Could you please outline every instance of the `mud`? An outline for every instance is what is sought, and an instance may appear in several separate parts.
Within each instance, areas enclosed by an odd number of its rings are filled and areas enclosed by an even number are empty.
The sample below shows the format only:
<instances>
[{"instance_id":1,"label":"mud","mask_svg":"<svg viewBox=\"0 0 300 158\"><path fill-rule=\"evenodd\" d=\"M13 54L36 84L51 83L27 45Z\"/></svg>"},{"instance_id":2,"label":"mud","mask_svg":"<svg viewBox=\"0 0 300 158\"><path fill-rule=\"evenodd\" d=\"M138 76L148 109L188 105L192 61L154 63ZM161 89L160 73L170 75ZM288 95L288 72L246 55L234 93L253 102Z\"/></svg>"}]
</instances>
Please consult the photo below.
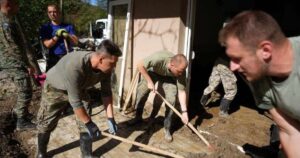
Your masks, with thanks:
<instances>
[{"instance_id":1,"label":"mud","mask_svg":"<svg viewBox=\"0 0 300 158\"><path fill-rule=\"evenodd\" d=\"M206 149L200 151L188 152L188 149L184 149L185 145L182 144L182 151L169 151L172 152L177 152L185 157L192 158L247 158L251 157L247 155L240 150L242 146L250 145L257 148L269 145L269 129L272 122L268 117L258 113L256 109L243 105L239 105L238 109L233 110L227 118L223 118L218 116L219 109L218 106L213 106L209 108L204 112L194 107L194 114L191 113L191 122L208 141L212 145L212 149L206 147L202 140L192 133L190 129L184 127L179 119L175 117L175 123L173 132L174 140L178 135L182 136L191 143L198 143ZM0 158L21 158L34 157L36 148L35 141L36 135L35 131L25 131L19 132L15 131L15 121L11 113L12 107L15 103L16 99L13 95L8 95L0 100L1 115L0 118ZM35 117L39 107L40 93L40 88L34 90L34 96L32 104L30 107L30 111ZM157 127L159 129L163 127L163 119L160 115L164 116L164 110L161 110L154 123L155 125L150 128L146 129L146 133L155 133ZM160 146L167 149L167 145L157 144ZM116 115L120 115L117 109L116 111L115 110ZM145 115L149 115L151 113L146 111ZM143 138L140 136L140 142L143 142ZM121 126L119 130L123 130Z\"/></svg>"}]
</instances>

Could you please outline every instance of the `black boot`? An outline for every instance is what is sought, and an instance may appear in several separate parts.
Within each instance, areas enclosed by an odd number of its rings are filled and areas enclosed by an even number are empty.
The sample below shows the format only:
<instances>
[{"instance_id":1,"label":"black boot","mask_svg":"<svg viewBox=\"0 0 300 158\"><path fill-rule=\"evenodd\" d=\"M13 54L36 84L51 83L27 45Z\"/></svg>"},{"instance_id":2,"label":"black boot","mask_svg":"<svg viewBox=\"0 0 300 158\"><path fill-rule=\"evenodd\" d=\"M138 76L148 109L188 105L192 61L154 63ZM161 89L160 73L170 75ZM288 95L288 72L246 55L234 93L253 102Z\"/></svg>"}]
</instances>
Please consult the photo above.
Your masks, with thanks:
<instances>
[{"instance_id":1,"label":"black boot","mask_svg":"<svg viewBox=\"0 0 300 158\"><path fill-rule=\"evenodd\" d=\"M49 141L50 135L52 133L48 132L45 132L47 133L38 133L37 148L37 154L36 158L47 158L47 146Z\"/></svg>"},{"instance_id":2,"label":"black boot","mask_svg":"<svg viewBox=\"0 0 300 158\"><path fill-rule=\"evenodd\" d=\"M220 107L220 109L219 116L223 117L227 117L229 115L228 112L230 104L232 101L233 100L229 100L224 98L221 100Z\"/></svg>"},{"instance_id":3,"label":"black boot","mask_svg":"<svg viewBox=\"0 0 300 158\"><path fill-rule=\"evenodd\" d=\"M136 112L135 118L129 121L128 121L127 125L132 126L134 126L143 122L142 116L143 110L142 108L138 108L137 107Z\"/></svg>"},{"instance_id":4,"label":"black boot","mask_svg":"<svg viewBox=\"0 0 300 158\"><path fill-rule=\"evenodd\" d=\"M96 157L92 156L92 145L93 141L91 137L90 137L88 133L80 133L80 141L81 157L84 158L94 158Z\"/></svg>"},{"instance_id":5,"label":"black boot","mask_svg":"<svg viewBox=\"0 0 300 158\"><path fill-rule=\"evenodd\" d=\"M27 117L21 117L23 118L19 118L17 119L16 130L20 131L21 130L34 129L36 128L36 124L32 123Z\"/></svg>"}]
</instances>

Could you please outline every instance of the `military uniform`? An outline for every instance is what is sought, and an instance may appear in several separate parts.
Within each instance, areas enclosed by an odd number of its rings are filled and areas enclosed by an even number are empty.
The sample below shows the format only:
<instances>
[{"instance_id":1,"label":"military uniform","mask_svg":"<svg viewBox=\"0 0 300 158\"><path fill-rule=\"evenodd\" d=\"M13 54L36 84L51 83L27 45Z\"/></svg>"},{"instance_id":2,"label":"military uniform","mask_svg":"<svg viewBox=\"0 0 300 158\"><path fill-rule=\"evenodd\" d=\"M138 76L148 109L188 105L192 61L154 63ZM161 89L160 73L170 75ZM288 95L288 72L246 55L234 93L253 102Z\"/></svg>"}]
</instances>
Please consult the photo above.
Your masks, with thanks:
<instances>
[{"instance_id":1,"label":"military uniform","mask_svg":"<svg viewBox=\"0 0 300 158\"><path fill-rule=\"evenodd\" d=\"M42 96L40 108L38 112L37 128L38 132L38 147L37 145L38 156L42 157L46 157L47 153L47 147L50 137L51 132L55 129L57 125L62 113L70 104L74 110L84 107L89 116L91 113L91 108L89 105L90 100L86 90L91 87L100 82L101 84L101 97L112 97L111 86L111 74L93 70L90 60L92 53L90 52L80 52L70 53L66 55L53 67L47 72L47 76L42 93ZM76 117L76 122L78 126L80 134L80 148L82 153L82 157L91 157L92 153L92 137L90 137L88 128L80 119Z\"/></svg>"},{"instance_id":2,"label":"military uniform","mask_svg":"<svg viewBox=\"0 0 300 158\"><path fill-rule=\"evenodd\" d=\"M234 98L237 92L237 85L236 83L237 79L233 72L229 69L229 63L227 60L220 57L216 61L212 70L212 72L209 78L209 83L208 87L205 88L203 95L201 99L201 103L206 106L209 102L209 96L217 87L220 83L222 83L224 90L225 94L222 99L220 105L220 113L218 113L222 116L227 116L228 114L229 106L232 101Z\"/></svg>"},{"instance_id":3,"label":"military uniform","mask_svg":"<svg viewBox=\"0 0 300 158\"><path fill-rule=\"evenodd\" d=\"M224 98L228 99L229 100L233 100L237 92L237 88L236 81L237 81L236 77L233 72L229 69L228 65L228 61L227 63L221 59L217 59L214 66L212 70L212 72L209 78L209 83L208 87L206 87L204 91L204 95L206 95L212 93L221 82L223 86L225 93Z\"/></svg>"},{"instance_id":4,"label":"military uniform","mask_svg":"<svg viewBox=\"0 0 300 158\"><path fill-rule=\"evenodd\" d=\"M144 59L144 66L147 71L153 82L153 83L160 82L164 91L166 100L172 105L174 106L175 104L178 91L178 89L181 90L185 91L186 81L185 75L186 73L185 72L179 77L178 78L174 76L167 66L174 54L171 53L166 51L160 51L162 52L157 52ZM141 81L138 84L137 90L136 115L136 120L141 120L144 107L146 101L149 95L150 91L150 89L148 88L146 79L142 77ZM167 131L169 131L171 127L173 112L170 108L167 108L165 114L164 126Z\"/></svg>"},{"instance_id":5,"label":"military uniform","mask_svg":"<svg viewBox=\"0 0 300 158\"><path fill-rule=\"evenodd\" d=\"M27 48L26 47L26 41L24 41L24 38L20 37L23 33L21 28L16 18L9 18L0 12L0 25L1 23L0 32L0 71L3 71L9 75L9 76L14 82L17 88L17 103L13 110L17 117L17 118L21 118L25 117L28 113L27 107L31 100L32 95L32 91L30 79L27 69L30 65L26 53Z\"/></svg>"},{"instance_id":6,"label":"military uniform","mask_svg":"<svg viewBox=\"0 0 300 158\"><path fill-rule=\"evenodd\" d=\"M61 59L58 63L47 72L47 76L42 93L41 105L38 114L38 123L37 128L39 133L50 132L54 130L63 111L70 104L73 109L84 107L87 111L91 110L88 104L90 99L86 92L87 89L93 86L99 82L101 82L101 96L107 97L112 95L111 88L111 73L106 74L100 71L96 72L93 71L89 60L90 58L91 52L77 52L68 54ZM76 118L79 129L81 133L86 133L87 131L86 127L83 122Z\"/></svg>"}]
</instances>

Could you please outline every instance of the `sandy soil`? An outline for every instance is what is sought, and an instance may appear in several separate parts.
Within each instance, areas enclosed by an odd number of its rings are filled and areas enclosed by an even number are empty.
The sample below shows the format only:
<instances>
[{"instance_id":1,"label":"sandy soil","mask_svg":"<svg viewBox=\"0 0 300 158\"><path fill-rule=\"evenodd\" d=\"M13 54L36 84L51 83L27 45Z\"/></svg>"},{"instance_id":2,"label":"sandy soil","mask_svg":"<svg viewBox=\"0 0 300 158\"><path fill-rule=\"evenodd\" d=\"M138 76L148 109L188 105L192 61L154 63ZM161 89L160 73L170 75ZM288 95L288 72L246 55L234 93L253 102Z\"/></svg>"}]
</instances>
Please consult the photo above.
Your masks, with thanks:
<instances>
[{"instance_id":1,"label":"sandy soil","mask_svg":"<svg viewBox=\"0 0 300 158\"><path fill-rule=\"evenodd\" d=\"M213 150L204 150L197 152L180 153L186 157L196 158L200 157L211 158L244 158L251 157L244 154L238 147L240 148L244 145L250 145L254 147L261 147L269 145L269 129L272 122L269 118L264 115L259 114L256 110L242 105L240 105L233 110L231 110L230 116L226 118L222 118L217 115L219 111L218 106L213 106L204 112L197 107L191 107L191 122L208 140L213 147ZM14 131L15 123L11 113L12 106L15 102L15 96L10 96L0 99L1 116L0 117L0 157L7 158L19 158L34 157L36 147L32 143L28 144L27 142L34 142L36 135L35 131L28 131L18 132ZM179 135L184 137L192 143L201 141L195 134L191 134L191 130L183 126L180 120L175 118L175 124L173 133L174 137ZM30 110L35 117L39 106L40 94L40 89L36 89ZM157 117L157 122L155 127L162 128L162 121L163 117L160 117L161 113ZM121 114L115 109L117 115ZM149 128L150 132L154 130L153 128ZM146 116L149 113L145 113Z\"/></svg>"}]
</instances>

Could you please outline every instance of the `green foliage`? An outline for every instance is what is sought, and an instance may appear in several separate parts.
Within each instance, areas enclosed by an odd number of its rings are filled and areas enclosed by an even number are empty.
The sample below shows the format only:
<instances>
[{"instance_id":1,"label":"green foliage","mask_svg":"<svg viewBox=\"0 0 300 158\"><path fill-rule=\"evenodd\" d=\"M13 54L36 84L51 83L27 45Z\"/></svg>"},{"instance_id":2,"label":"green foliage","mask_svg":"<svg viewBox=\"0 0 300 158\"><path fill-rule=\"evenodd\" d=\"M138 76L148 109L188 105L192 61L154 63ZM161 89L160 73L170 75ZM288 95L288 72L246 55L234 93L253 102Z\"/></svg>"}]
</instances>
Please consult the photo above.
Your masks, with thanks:
<instances>
[{"instance_id":1,"label":"green foliage","mask_svg":"<svg viewBox=\"0 0 300 158\"><path fill-rule=\"evenodd\" d=\"M89 24L90 22L100 18L106 18L108 14L104 10L97 6L93 6L83 2L82 0L63 0L63 13L65 22L73 24L75 27L78 35L88 35L89 29ZM39 35L39 29L42 24L49 22L48 16L47 15L46 8L48 4L59 4L59 0L19 0L20 9L18 17L22 25L25 30L25 32L30 40L37 39Z\"/></svg>"},{"instance_id":2,"label":"green foliage","mask_svg":"<svg viewBox=\"0 0 300 158\"><path fill-rule=\"evenodd\" d=\"M20 10L18 16L19 19L24 29L25 29L25 33L26 33L29 39L34 39L38 37L38 31L40 26L44 23L48 21L48 19L46 11L46 7L48 3L56 3L56 0L29 0L31 1L25 0L19 0Z\"/></svg>"},{"instance_id":3,"label":"green foliage","mask_svg":"<svg viewBox=\"0 0 300 158\"><path fill-rule=\"evenodd\" d=\"M90 22L95 22L96 19L105 18L107 17L107 13L104 10L97 6L93 6L86 3L83 3L79 0L75 1L75 0L71 1L65 1L64 5L65 11L65 21L71 23L75 26L77 34L81 36L87 36L89 31L89 26Z\"/></svg>"}]
</instances>

